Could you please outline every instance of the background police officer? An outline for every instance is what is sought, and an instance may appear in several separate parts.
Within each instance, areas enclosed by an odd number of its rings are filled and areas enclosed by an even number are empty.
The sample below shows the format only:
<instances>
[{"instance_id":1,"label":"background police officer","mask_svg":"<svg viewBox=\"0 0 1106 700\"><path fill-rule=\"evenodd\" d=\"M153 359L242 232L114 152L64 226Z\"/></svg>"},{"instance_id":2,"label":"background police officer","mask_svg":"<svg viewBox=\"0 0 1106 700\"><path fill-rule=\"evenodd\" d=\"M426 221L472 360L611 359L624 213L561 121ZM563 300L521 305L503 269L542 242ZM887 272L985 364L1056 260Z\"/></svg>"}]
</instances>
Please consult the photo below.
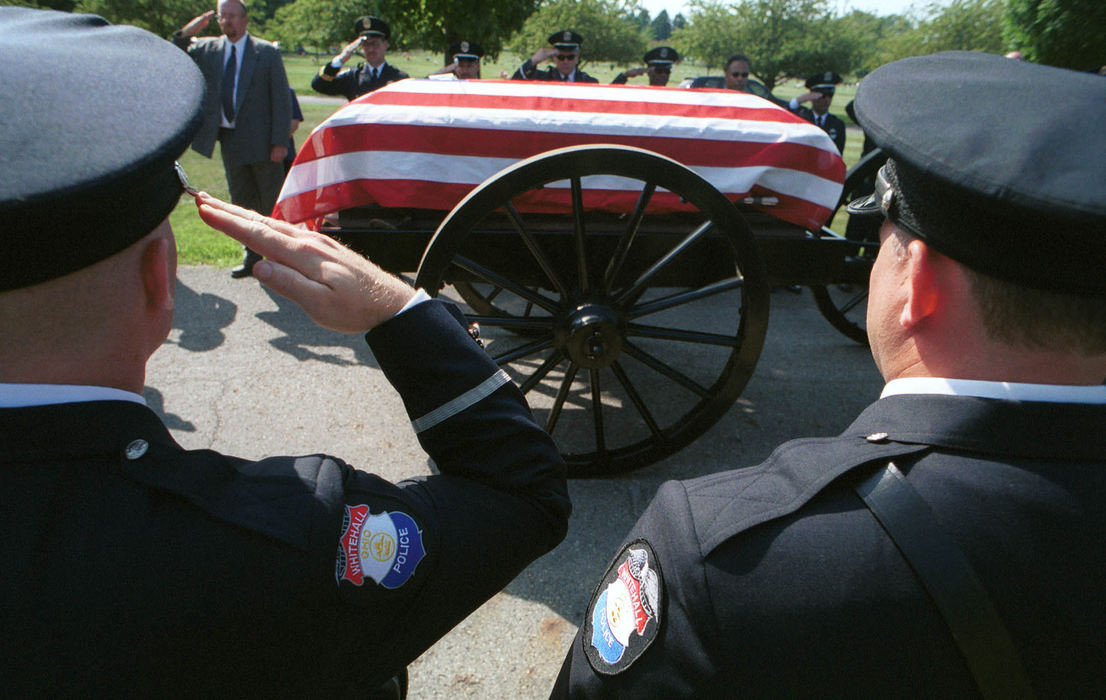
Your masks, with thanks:
<instances>
[{"instance_id":1,"label":"background police officer","mask_svg":"<svg viewBox=\"0 0 1106 700\"><path fill-rule=\"evenodd\" d=\"M679 61L679 54L675 49L665 46L660 46L650 50L643 57L646 67L635 67L619 74L612 80L612 84L625 84L629 78L635 77L643 74L647 74L650 86L664 86L668 83L673 65Z\"/></svg>"},{"instance_id":2,"label":"background police officer","mask_svg":"<svg viewBox=\"0 0 1106 700\"><path fill-rule=\"evenodd\" d=\"M322 67L312 80L311 86L315 91L328 95L342 95L351 100L380 88L389 83L409 77L408 75L386 62L386 53L389 47L390 27L384 20L374 16L362 16L355 21L355 28L358 38L351 42L333 59ZM343 66L357 50L361 50L367 62L342 70Z\"/></svg>"},{"instance_id":3,"label":"background police officer","mask_svg":"<svg viewBox=\"0 0 1106 700\"><path fill-rule=\"evenodd\" d=\"M549 36L548 41L551 47L540 48L516 70L510 79L517 80L528 80L597 83L597 79L580 70L582 36L573 30L561 30ZM548 69L537 68L549 58L554 59L554 66Z\"/></svg>"},{"instance_id":4,"label":"background police officer","mask_svg":"<svg viewBox=\"0 0 1106 700\"><path fill-rule=\"evenodd\" d=\"M833 72L824 72L808 78L804 83L809 92L790 99L789 107L793 112L817 125L829 134L841 154L845 151L846 131L844 121L828 111L834 97L836 85L842 82L841 76ZM800 106L807 101L811 104L810 108Z\"/></svg>"}]
</instances>

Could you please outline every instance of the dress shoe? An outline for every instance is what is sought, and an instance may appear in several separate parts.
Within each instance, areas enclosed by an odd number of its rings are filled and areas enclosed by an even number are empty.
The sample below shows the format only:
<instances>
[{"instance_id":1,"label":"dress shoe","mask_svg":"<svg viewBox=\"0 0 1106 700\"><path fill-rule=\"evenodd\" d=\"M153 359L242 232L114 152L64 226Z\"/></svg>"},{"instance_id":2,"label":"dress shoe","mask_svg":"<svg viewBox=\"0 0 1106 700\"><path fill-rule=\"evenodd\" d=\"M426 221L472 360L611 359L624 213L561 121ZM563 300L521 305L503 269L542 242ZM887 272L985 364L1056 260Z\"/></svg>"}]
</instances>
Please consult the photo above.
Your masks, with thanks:
<instances>
[{"instance_id":1,"label":"dress shoe","mask_svg":"<svg viewBox=\"0 0 1106 700\"><path fill-rule=\"evenodd\" d=\"M251 276L254 264L262 259L262 256L247 248L242 262L231 270L231 276L236 279Z\"/></svg>"}]
</instances>

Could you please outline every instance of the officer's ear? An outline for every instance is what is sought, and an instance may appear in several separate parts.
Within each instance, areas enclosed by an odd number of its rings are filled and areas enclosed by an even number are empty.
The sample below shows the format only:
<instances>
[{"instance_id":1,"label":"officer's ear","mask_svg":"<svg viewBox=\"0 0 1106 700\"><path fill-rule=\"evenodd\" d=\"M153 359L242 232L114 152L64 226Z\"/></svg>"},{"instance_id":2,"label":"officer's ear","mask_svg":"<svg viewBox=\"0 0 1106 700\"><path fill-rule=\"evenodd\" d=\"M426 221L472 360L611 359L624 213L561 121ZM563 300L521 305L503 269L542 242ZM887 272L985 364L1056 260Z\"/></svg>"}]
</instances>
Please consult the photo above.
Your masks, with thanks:
<instances>
[{"instance_id":1,"label":"officer's ear","mask_svg":"<svg viewBox=\"0 0 1106 700\"><path fill-rule=\"evenodd\" d=\"M905 328L912 328L927 319L938 310L942 299L948 295L948 287L945 267L950 261L942 255L928 246L923 240L911 239L906 246L905 257L906 275L905 279L907 298L900 315L900 323Z\"/></svg>"},{"instance_id":2,"label":"officer's ear","mask_svg":"<svg viewBox=\"0 0 1106 700\"><path fill-rule=\"evenodd\" d=\"M159 226L153 235L148 236L139 244L143 246L140 256L140 272L147 310L153 313L173 311L175 294L176 255L175 240L167 220Z\"/></svg>"}]
</instances>

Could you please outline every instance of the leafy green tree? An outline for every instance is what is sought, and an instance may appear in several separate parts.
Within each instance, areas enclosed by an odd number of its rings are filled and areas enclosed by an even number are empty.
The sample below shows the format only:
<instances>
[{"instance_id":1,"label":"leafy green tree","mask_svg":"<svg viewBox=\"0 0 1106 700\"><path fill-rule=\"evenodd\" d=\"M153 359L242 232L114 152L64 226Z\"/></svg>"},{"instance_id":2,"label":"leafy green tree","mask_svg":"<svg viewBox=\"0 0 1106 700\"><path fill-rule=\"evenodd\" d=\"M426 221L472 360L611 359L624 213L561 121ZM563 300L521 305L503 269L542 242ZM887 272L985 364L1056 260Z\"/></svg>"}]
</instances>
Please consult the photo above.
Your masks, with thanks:
<instances>
[{"instance_id":1,"label":"leafy green tree","mask_svg":"<svg viewBox=\"0 0 1106 700\"><path fill-rule=\"evenodd\" d=\"M1027 59L1044 64L1080 70L1092 70L1106 64L1106 4L1101 0L1009 0L1004 20L1004 37L1008 47L1021 50Z\"/></svg>"},{"instance_id":2,"label":"leafy green tree","mask_svg":"<svg viewBox=\"0 0 1106 700\"><path fill-rule=\"evenodd\" d=\"M914 55L924 55L947 50L970 50L997 53L1003 52L1002 21L1006 0L954 0L947 5L935 3L929 5L927 15L912 26L885 38L881 45L882 51L880 58L887 61Z\"/></svg>"},{"instance_id":3,"label":"leafy green tree","mask_svg":"<svg viewBox=\"0 0 1106 700\"><path fill-rule=\"evenodd\" d=\"M376 4L363 0L299 0L280 8L272 21L268 23L267 29L272 38L280 40L284 46L292 47L302 45L314 47L326 50L332 47L343 46L354 38L353 29L356 20L359 16L379 13ZM393 36L390 43L395 43L402 38L393 24Z\"/></svg>"},{"instance_id":4,"label":"leafy green tree","mask_svg":"<svg viewBox=\"0 0 1106 700\"><path fill-rule=\"evenodd\" d=\"M115 24L131 24L148 30L160 36L167 37L191 20L206 11L215 9L215 0L183 0L171 2L167 0L78 0L74 9L76 12L97 14ZM218 32L218 25L212 21L214 32Z\"/></svg>"},{"instance_id":5,"label":"leafy green tree","mask_svg":"<svg viewBox=\"0 0 1106 700\"><path fill-rule=\"evenodd\" d=\"M687 21L681 13L677 13L672 20L672 27L674 31L682 29L687 26Z\"/></svg>"},{"instance_id":6,"label":"leafy green tree","mask_svg":"<svg viewBox=\"0 0 1106 700\"><path fill-rule=\"evenodd\" d=\"M0 6L19 6L40 9L56 10L66 12L72 12L75 8L77 3L76 0L0 0Z\"/></svg>"},{"instance_id":7,"label":"leafy green tree","mask_svg":"<svg viewBox=\"0 0 1106 700\"><path fill-rule=\"evenodd\" d=\"M674 35L674 42L686 55L698 58L710 67L722 65L727 57L734 53L742 53L750 57L754 72L771 91L780 80L791 77L803 77L821 71L832 70L845 74L855 69L859 54L858 37L838 32L837 19L830 10L827 0L744 0L732 6L706 0L693 0L690 25Z\"/></svg>"},{"instance_id":8,"label":"leafy green tree","mask_svg":"<svg viewBox=\"0 0 1106 700\"><path fill-rule=\"evenodd\" d=\"M509 42L508 48L519 55L529 57L539 48L547 46L548 36L557 30L572 29L585 37L581 52L584 61L600 61L623 65L638 64L647 47L647 40L636 24L633 8L613 0L560 0L543 6L526 20L522 28Z\"/></svg>"},{"instance_id":9,"label":"leafy green tree","mask_svg":"<svg viewBox=\"0 0 1106 700\"><path fill-rule=\"evenodd\" d=\"M651 23L650 28L650 33L653 39L660 41L664 41L670 38L672 31L672 25L668 15L667 10L662 10Z\"/></svg>"},{"instance_id":10,"label":"leafy green tree","mask_svg":"<svg viewBox=\"0 0 1106 700\"><path fill-rule=\"evenodd\" d=\"M650 14L647 9L641 8L635 18L635 22L639 29L643 31L649 27L651 23L651 19Z\"/></svg>"}]
</instances>

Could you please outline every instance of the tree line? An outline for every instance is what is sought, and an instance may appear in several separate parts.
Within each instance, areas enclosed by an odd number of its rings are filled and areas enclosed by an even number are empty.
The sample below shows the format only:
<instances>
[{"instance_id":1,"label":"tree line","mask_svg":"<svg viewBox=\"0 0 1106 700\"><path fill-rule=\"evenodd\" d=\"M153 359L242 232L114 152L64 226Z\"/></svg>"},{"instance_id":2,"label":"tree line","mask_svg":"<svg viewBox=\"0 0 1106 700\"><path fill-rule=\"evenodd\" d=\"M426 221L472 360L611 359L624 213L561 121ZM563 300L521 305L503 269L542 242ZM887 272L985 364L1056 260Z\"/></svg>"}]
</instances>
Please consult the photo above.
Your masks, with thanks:
<instances>
[{"instance_id":1,"label":"tree line","mask_svg":"<svg viewBox=\"0 0 1106 700\"><path fill-rule=\"evenodd\" d=\"M354 19L367 13L385 17L393 28L392 49L426 49L443 53L450 43L462 39L480 42L492 58L505 50L524 56L543 46L550 31L570 27L584 35L583 58L622 66L638 64L647 48L663 41L711 70L721 68L728 55L739 52L752 57L754 73L771 89L781 80L804 77L827 69L859 78L883 63L903 57L956 49L1001 53L1020 50L1028 60L1079 70L1094 70L1105 64L1106 3L1101 0L959 0L930 4L909 14L881 16L857 10L839 14L829 0L692 0L687 17L660 12L655 18L633 0L418 0L248 0L252 32L290 48L298 46L316 47L324 51L351 41ZM214 5L214 0L0 0L0 4L17 4L99 14L113 22L138 25L165 37Z\"/></svg>"}]
</instances>

